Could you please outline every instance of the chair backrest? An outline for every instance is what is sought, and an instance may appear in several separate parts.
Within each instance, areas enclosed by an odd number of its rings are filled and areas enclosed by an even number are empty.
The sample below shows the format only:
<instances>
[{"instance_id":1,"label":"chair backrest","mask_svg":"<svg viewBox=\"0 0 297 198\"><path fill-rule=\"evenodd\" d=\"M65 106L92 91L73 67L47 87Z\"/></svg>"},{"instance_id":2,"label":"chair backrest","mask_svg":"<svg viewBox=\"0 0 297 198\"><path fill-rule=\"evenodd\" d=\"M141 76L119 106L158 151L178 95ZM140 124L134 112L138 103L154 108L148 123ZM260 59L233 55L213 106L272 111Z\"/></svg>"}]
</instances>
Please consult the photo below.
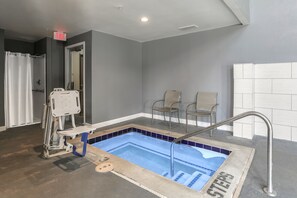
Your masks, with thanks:
<instances>
[{"instance_id":1,"label":"chair backrest","mask_svg":"<svg viewBox=\"0 0 297 198\"><path fill-rule=\"evenodd\" d=\"M197 93L196 102L196 109L199 110L205 110L210 111L213 105L217 104L217 96L218 94L214 92L199 92Z\"/></svg>"},{"instance_id":2,"label":"chair backrest","mask_svg":"<svg viewBox=\"0 0 297 198\"><path fill-rule=\"evenodd\" d=\"M64 91L56 89L56 90L51 92L49 96L50 104L52 115L52 116L57 117L77 114L80 113L81 110L79 96L79 92L75 90Z\"/></svg>"},{"instance_id":3,"label":"chair backrest","mask_svg":"<svg viewBox=\"0 0 297 198\"><path fill-rule=\"evenodd\" d=\"M180 102L181 100L181 91L173 90L167 90L164 95L164 107L169 107L167 108L171 107L172 104L176 102ZM179 104L177 103L172 106L174 108L179 108Z\"/></svg>"}]
</instances>

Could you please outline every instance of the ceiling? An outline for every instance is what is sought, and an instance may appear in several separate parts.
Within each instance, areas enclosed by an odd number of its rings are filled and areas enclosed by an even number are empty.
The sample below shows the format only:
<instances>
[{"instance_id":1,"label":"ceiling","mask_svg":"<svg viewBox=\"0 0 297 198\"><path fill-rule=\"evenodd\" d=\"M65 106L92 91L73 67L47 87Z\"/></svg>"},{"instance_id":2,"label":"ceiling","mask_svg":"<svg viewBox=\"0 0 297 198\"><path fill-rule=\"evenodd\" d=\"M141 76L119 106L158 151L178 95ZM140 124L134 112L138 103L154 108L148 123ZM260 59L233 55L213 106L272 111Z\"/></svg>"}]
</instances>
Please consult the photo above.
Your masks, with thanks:
<instances>
[{"instance_id":1,"label":"ceiling","mask_svg":"<svg viewBox=\"0 0 297 198\"><path fill-rule=\"evenodd\" d=\"M71 37L90 30L94 30L142 42L201 31L234 25L242 23L239 20L227 5L224 0L124 0L27 0L0 0L0 28L4 29L6 38L12 38L21 40L34 41L47 36L51 37L54 30L66 32L70 38ZM179 30L178 28L184 26L192 25L194 24L200 27L186 30ZM142 16L146 16L150 19L147 23L143 23L139 20Z\"/></svg>"}]
</instances>

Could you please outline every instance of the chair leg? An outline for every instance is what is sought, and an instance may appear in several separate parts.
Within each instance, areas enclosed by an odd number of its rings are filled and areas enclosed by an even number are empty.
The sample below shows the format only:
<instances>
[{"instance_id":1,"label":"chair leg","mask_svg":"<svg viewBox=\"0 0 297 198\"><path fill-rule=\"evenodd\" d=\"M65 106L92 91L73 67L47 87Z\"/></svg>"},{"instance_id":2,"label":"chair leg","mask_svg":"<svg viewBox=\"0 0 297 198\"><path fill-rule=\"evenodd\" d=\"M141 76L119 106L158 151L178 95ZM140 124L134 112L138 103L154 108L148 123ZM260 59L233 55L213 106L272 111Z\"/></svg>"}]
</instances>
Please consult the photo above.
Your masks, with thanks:
<instances>
[{"instance_id":1,"label":"chair leg","mask_svg":"<svg viewBox=\"0 0 297 198\"><path fill-rule=\"evenodd\" d=\"M188 115L186 111L186 132L188 132Z\"/></svg>"},{"instance_id":2,"label":"chair leg","mask_svg":"<svg viewBox=\"0 0 297 198\"><path fill-rule=\"evenodd\" d=\"M198 119L197 121L198 117L197 115L196 118L196 126L198 126Z\"/></svg>"},{"instance_id":3,"label":"chair leg","mask_svg":"<svg viewBox=\"0 0 297 198\"><path fill-rule=\"evenodd\" d=\"M210 115L210 125L212 125L212 115ZM210 137L214 136L213 135L213 130L211 130L210 133Z\"/></svg>"},{"instance_id":4,"label":"chair leg","mask_svg":"<svg viewBox=\"0 0 297 198\"><path fill-rule=\"evenodd\" d=\"M169 114L169 127L171 130L171 112L167 113Z\"/></svg>"},{"instance_id":5,"label":"chair leg","mask_svg":"<svg viewBox=\"0 0 297 198\"><path fill-rule=\"evenodd\" d=\"M152 108L152 114L151 123L153 123L154 118L153 115L154 117L154 112Z\"/></svg>"},{"instance_id":6,"label":"chair leg","mask_svg":"<svg viewBox=\"0 0 297 198\"><path fill-rule=\"evenodd\" d=\"M213 116L214 124L218 123L217 122L216 115L216 113L213 114L214 118ZM216 130L218 129L216 128L215 128Z\"/></svg>"}]
</instances>

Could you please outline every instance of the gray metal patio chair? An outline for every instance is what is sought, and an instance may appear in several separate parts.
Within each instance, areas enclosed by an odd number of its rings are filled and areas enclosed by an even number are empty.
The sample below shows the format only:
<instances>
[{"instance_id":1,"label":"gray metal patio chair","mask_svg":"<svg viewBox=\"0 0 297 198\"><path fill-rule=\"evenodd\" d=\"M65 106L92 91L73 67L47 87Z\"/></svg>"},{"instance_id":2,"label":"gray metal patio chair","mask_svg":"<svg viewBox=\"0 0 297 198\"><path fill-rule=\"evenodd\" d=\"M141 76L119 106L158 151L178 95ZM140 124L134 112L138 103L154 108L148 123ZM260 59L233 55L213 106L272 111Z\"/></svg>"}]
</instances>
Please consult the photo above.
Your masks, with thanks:
<instances>
[{"instance_id":1,"label":"gray metal patio chair","mask_svg":"<svg viewBox=\"0 0 297 198\"><path fill-rule=\"evenodd\" d=\"M180 113L181 95L181 91L173 90L167 90L164 95L164 99L155 101L152 106L152 122L154 118L154 111L162 112L164 117L164 121L166 121L165 114L166 113L170 114L169 115L169 126L171 129L171 114L173 113L177 113L178 119L179 124L180 122ZM162 102L162 105L160 106L156 106L156 105L161 102Z\"/></svg>"},{"instance_id":2,"label":"gray metal patio chair","mask_svg":"<svg viewBox=\"0 0 297 198\"><path fill-rule=\"evenodd\" d=\"M186 109L186 131L188 131L188 115L197 117L196 118L196 126L198 126L198 123L197 118L200 117L209 117L210 123L210 125L212 125L214 120L214 123L216 123L216 112L218 104L217 103L217 95L219 94L212 92L198 92L196 98L196 102L189 104ZM193 110L190 108L195 105L195 109ZM210 136L212 136L213 131L211 129Z\"/></svg>"}]
</instances>

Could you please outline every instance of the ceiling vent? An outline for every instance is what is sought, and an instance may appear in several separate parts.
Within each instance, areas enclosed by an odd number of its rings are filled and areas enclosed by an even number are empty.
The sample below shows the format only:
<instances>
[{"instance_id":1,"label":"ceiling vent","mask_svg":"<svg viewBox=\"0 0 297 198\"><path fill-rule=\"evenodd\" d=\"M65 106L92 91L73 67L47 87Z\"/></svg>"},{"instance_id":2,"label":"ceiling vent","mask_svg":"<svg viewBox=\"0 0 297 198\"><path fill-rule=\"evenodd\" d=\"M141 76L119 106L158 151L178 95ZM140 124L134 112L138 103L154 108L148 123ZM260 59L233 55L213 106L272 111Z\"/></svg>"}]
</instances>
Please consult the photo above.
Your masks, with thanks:
<instances>
[{"instance_id":1,"label":"ceiling vent","mask_svg":"<svg viewBox=\"0 0 297 198\"><path fill-rule=\"evenodd\" d=\"M193 25L184 26L177 28L182 31L190 30L198 28L198 26L194 24L191 24Z\"/></svg>"}]
</instances>

